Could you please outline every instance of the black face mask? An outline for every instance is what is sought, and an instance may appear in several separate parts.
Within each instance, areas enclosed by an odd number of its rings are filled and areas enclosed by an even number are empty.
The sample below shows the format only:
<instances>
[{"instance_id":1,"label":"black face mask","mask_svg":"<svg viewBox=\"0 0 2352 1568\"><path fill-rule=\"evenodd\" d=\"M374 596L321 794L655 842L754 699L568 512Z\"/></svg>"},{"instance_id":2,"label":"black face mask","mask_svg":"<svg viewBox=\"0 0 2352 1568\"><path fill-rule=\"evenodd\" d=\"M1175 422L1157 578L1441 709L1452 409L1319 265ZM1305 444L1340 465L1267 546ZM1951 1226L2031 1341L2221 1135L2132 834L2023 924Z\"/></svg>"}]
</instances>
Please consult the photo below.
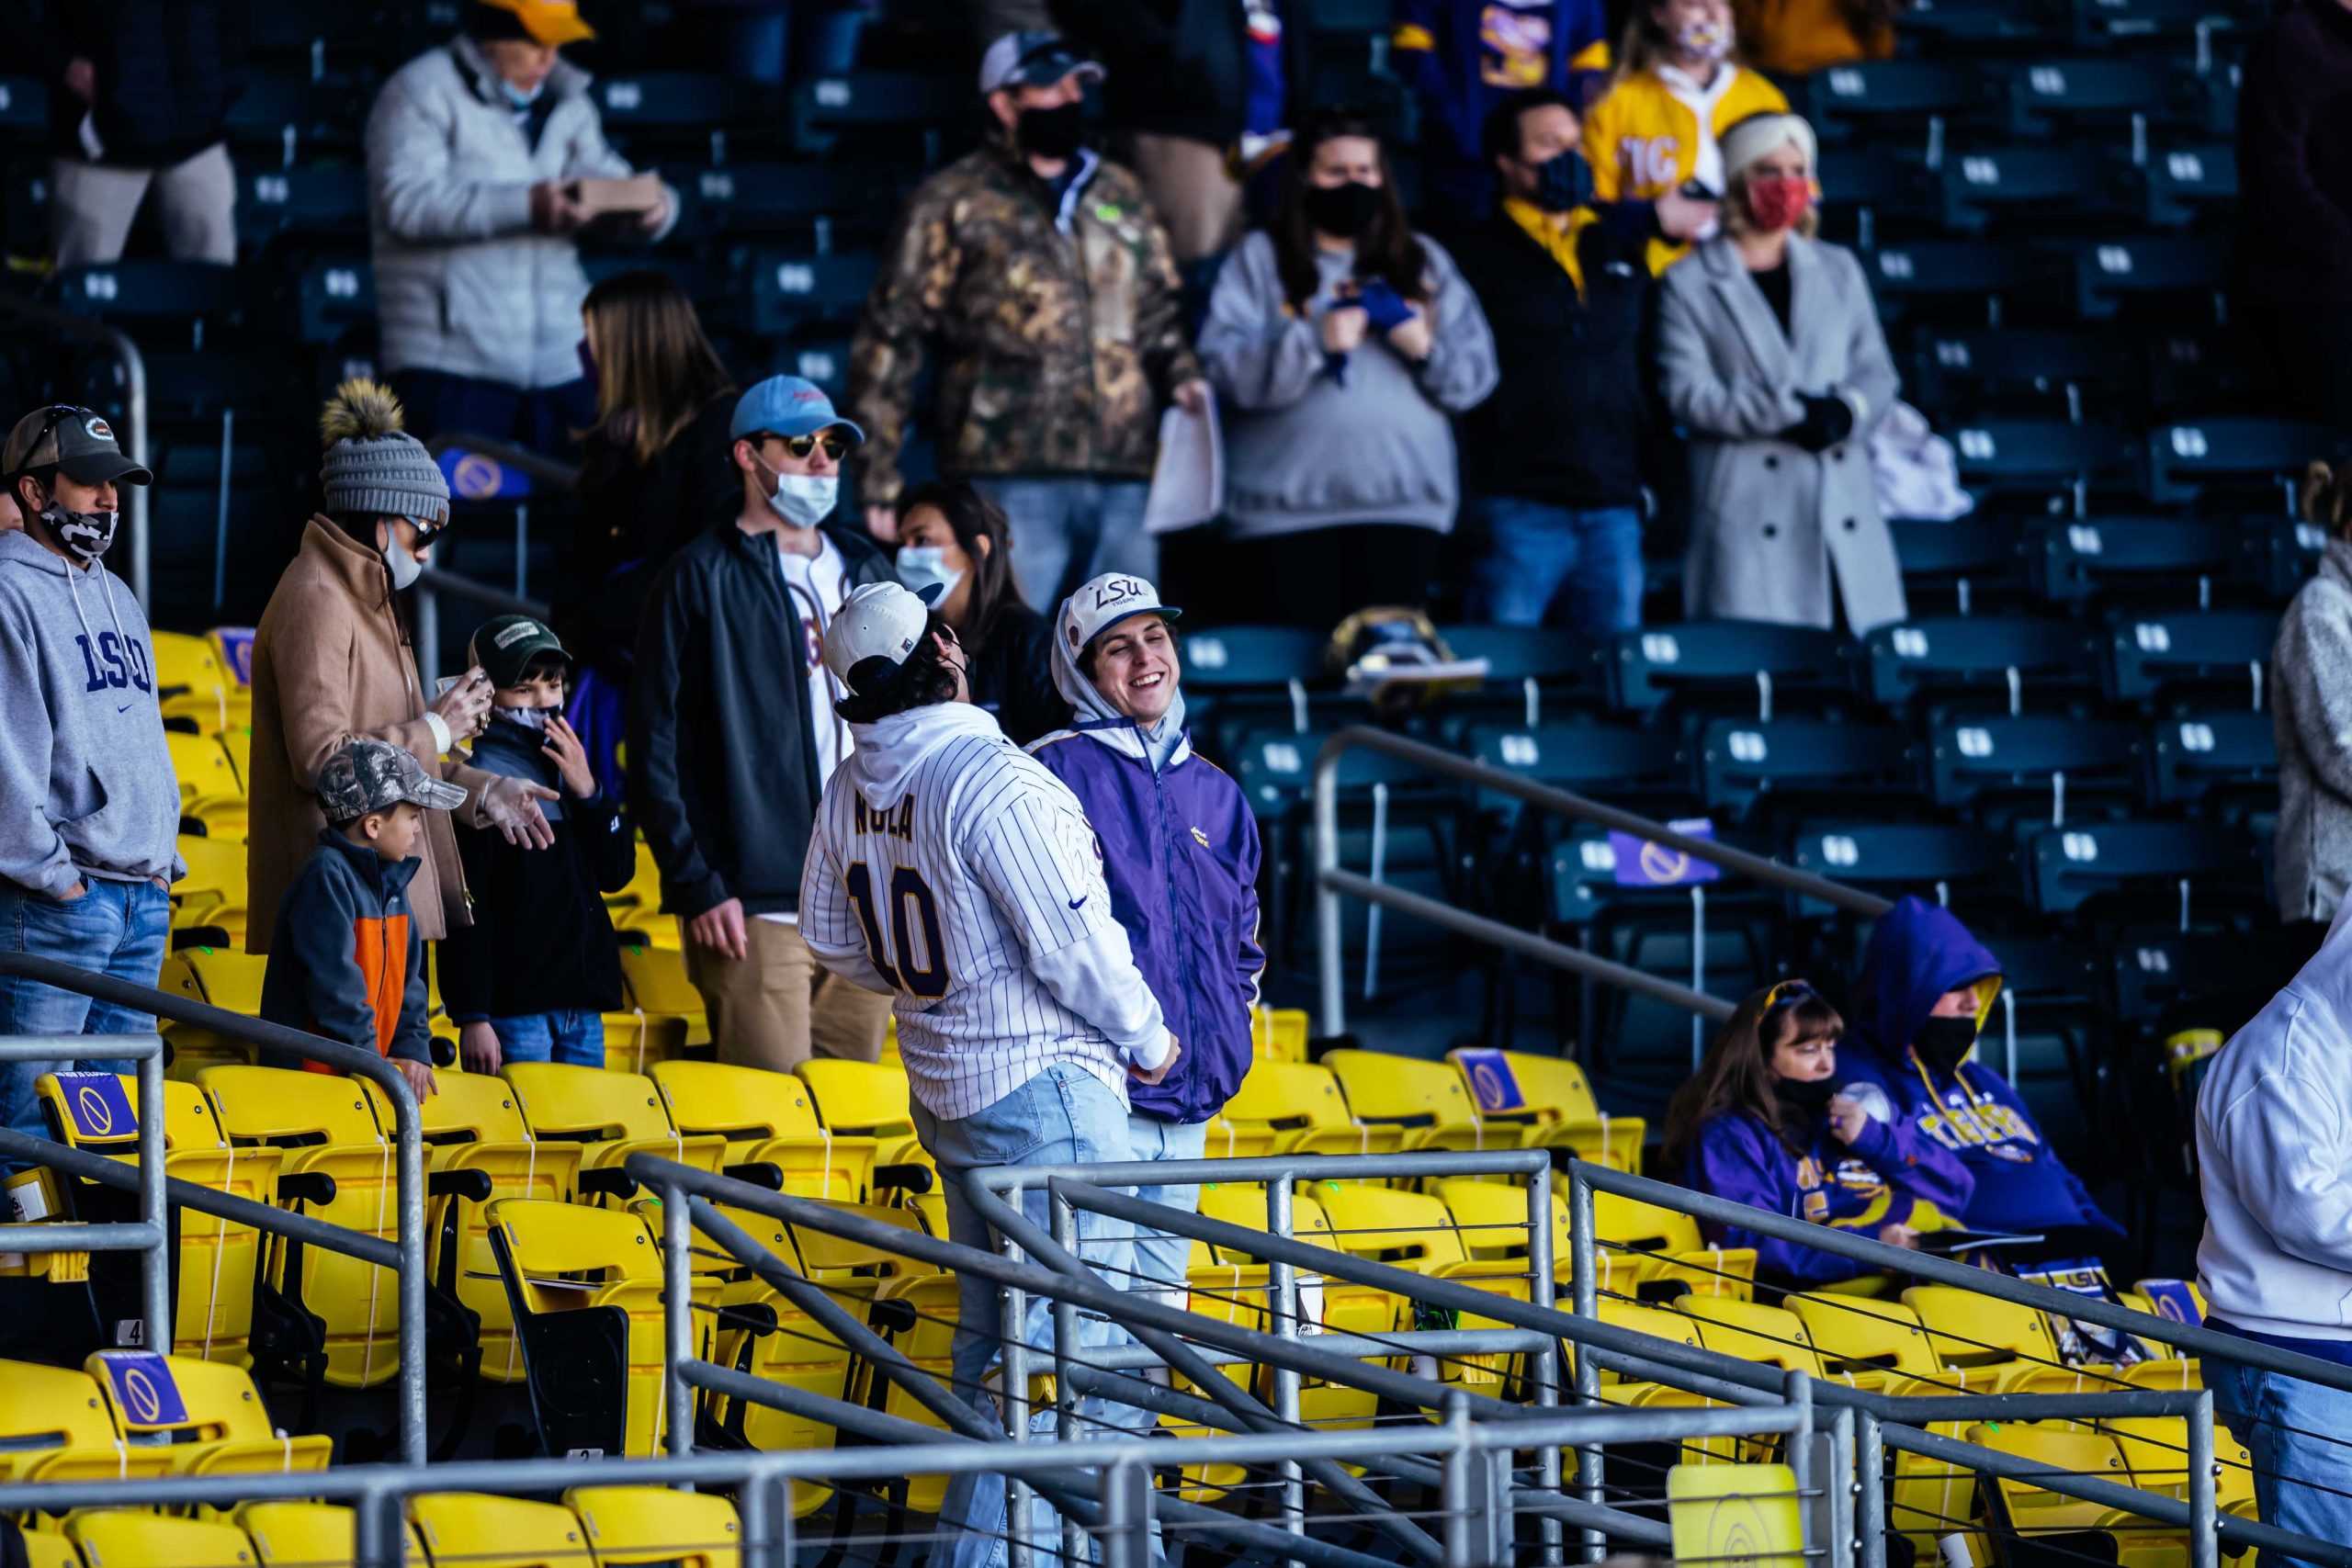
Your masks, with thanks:
<instances>
[{"instance_id":1,"label":"black face mask","mask_svg":"<svg viewBox=\"0 0 2352 1568\"><path fill-rule=\"evenodd\" d=\"M1950 1077L1975 1043L1980 1026L1974 1017L1930 1017L1917 1028L1911 1047L1929 1071Z\"/></svg>"},{"instance_id":2,"label":"black face mask","mask_svg":"<svg viewBox=\"0 0 2352 1568\"><path fill-rule=\"evenodd\" d=\"M1775 1075L1774 1090L1785 1121L1794 1119L1809 1122L1819 1119L1838 1089L1833 1077L1799 1080Z\"/></svg>"},{"instance_id":3,"label":"black face mask","mask_svg":"<svg viewBox=\"0 0 2352 1568\"><path fill-rule=\"evenodd\" d=\"M1572 149L1533 166L1537 185L1532 198L1536 207L1548 213L1564 213L1589 204L1594 197L1590 166L1580 152Z\"/></svg>"},{"instance_id":4,"label":"black face mask","mask_svg":"<svg viewBox=\"0 0 2352 1568\"><path fill-rule=\"evenodd\" d=\"M1350 181L1334 186L1306 186L1302 196L1305 214L1315 230L1337 238L1356 239L1369 227L1381 204L1381 189L1360 182Z\"/></svg>"},{"instance_id":5,"label":"black face mask","mask_svg":"<svg viewBox=\"0 0 2352 1568\"><path fill-rule=\"evenodd\" d=\"M1079 151L1084 130L1084 107L1082 102L1073 102L1048 108L1024 108L1019 116L1017 133L1020 147L1026 154L1049 160L1068 160Z\"/></svg>"}]
</instances>

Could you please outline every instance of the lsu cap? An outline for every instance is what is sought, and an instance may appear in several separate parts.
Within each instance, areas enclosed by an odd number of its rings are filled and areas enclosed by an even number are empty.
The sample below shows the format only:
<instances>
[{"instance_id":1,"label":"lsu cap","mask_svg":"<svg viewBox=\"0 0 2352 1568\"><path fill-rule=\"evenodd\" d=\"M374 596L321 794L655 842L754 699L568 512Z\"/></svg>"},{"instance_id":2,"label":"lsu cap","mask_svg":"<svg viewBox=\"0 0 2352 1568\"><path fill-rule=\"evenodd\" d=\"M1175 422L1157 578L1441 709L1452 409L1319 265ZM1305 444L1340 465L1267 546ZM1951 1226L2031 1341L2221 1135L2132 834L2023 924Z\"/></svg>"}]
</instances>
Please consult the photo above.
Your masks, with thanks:
<instances>
[{"instance_id":1,"label":"lsu cap","mask_svg":"<svg viewBox=\"0 0 2352 1568\"><path fill-rule=\"evenodd\" d=\"M1146 580L1126 573L1114 572L1101 575L1081 585L1064 602L1057 630L1073 659L1113 625L1137 615L1153 614L1171 622L1182 617L1182 610L1161 604L1157 589Z\"/></svg>"},{"instance_id":2,"label":"lsu cap","mask_svg":"<svg viewBox=\"0 0 2352 1568\"><path fill-rule=\"evenodd\" d=\"M844 428L861 446L865 438L861 427L837 413L828 394L808 379L791 376L775 376L757 383L739 398L730 421L730 441L764 432L785 436L808 435L829 428Z\"/></svg>"},{"instance_id":3,"label":"lsu cap","mask_svg":"<svg viewBox=\"0 0 2352 1568\"><path fill-rule=\"evenodd\" d=\"M144 486L153 482L152 471L124 456L110 423L94 410L77 405L54 404L24 415L13 427L0 454L0 476L11 477L34 469L54 466L81 484L124 482Z\"/></svg>"},{"instance_id":4,"label":"lsu cap","mask_svg":"<svg viewBox=\"0 0 2352 1568\"><path fill-rule=\"evenodd\" d=\"M468 793L463 788L431 777L412 752L386 741L359 737L344 744L322 767L315 788L326 818L339 826L406 801L425 809L451 810L464 804Z\"/></svg>"},{"instance_id":5,"label":"lsu cap","mask_svg":"<svg viewBox=\"0 0 2352 1568\"><path fill-rule=\"evenodd\" d=\"M979 70L978 87L981 96L1023 85L1051 86L1075 72L1088 79L1100 81L1106 75L1105 67L1054 32L1046 30L1020 30L999 37L986 51Z\"/></svg>"},{"instance_id":6,"label":"lsu cap","mask_svg":"<svg viewBox=\"0 0 2352 1568\"><path fill-rule=\"evenodd\" d=\"M870 695L889 681L921 643L927 628L931 604L942 592L939 584L929 584L920 594L895 581L864 584L854 591L831 620L823 638L823 660L827 669L853 693Z\"/></svg>"}]
</instances>

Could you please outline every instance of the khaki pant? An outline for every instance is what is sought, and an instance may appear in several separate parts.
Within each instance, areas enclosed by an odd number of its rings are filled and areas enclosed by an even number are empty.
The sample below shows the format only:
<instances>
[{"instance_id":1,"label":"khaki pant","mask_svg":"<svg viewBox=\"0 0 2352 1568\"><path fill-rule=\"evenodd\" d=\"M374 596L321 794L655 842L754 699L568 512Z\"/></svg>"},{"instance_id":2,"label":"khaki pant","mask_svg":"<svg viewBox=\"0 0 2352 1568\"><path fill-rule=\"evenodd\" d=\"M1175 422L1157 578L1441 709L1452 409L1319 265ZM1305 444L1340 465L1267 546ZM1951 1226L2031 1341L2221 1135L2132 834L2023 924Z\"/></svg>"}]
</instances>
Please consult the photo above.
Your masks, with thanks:
<instances>
[{"instance_id":1,"label":"khaki pant","mask_svg":"<svg viewBox=\"0 0 2352 1568\"><path fill-rule=\"evenodd\" d=\"M864 989L821 967L806 946L797 926L748 916L745 924L749 957L741 961L727 958L688 938L684 944L689 976L705 1001L718 1059L723 1063L788 1073L811 1055L872 1062L879 1059L892 998Z\"/></svg>"},{"instance_id":2,"label":"khaki pant","mask_svg":"<svg viewBox=\"0 0 2352 1568\"><path fill-rule=\"evenodd\" d=\"M139 208L152 182L156 192L167 250L174 259L231 265L236 260L234 224L235 175L226 145L221 143L172 166L159 169L107 166L67 158L54 159L51 218L56 261L60 266L108 264L119 260Z\"/></svg>"},{"instance_id":3,"label":"khaki pant","mask_svg":"<svg viewBox=\"0 0 2352 1568\"><path fill-rule=\"evenodd\" d=\"M1193 139L1138 132L1134 137L1135 168L1156 213L1167 230L1173 259L1180 265L1219 254L1240 238L1243 190L1231 175L1223 148Z\"/></svg>"}]
</instances>

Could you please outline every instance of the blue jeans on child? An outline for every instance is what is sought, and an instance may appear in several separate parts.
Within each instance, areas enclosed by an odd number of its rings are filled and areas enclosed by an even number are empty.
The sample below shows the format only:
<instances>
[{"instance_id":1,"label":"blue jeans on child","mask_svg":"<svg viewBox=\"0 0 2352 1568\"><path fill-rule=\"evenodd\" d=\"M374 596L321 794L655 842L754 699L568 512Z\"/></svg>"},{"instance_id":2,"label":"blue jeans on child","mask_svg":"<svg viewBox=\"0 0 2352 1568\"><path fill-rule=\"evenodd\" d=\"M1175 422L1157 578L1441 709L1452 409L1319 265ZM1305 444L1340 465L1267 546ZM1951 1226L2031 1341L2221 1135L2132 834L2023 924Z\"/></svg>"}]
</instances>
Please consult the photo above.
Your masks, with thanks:
<instances>
[{"instance_id":1,"label":"blue jeans on child","mask_svg":"<svg viewBox=\"0 0 2352 1568\"><path fill-rule=\"evenodd\" d=\"M1644 582L1641 519L1631 507L1577 510L1515 496L1472 497L1465 509L1469 533L1484 541L1471 579L1473 619L1508 626L1537 626L1549 621L1594 637L1638 627Z\"/></svg>"},{"instance_id":2,"label":"blue jeans on child","mask_svg":"<svg viewBox=\"0 0 2352 1568\"><path fill-rule=\"evenodd\" d=\"M971 1117L941 1122L916 1101L911 1114L919 1137L941 1168L951 1241L978 1249L999 1251L997 1237L968 1199L964 1179L975 1168L1118 1162L1129 1158L1128 1112L1119 1095L1075 1063L1057 1062ZM1007 1558L1005 1484L1001 1475L967 1473L954 1477L942 1507L941 1526L955 1534L951 1557L933 1561L957 1568L1000 1568ZM997 1285L972 1273L959 1273L959 1322L951 1352L955 1390L1001 1430L1002 1418L993 1394L981 1382L1000 1356L1001 1304ZM1109 1282L1125 1288L1132 1264L1132 1231L1120 1222L1081 1211L1077 1214L1080 1254ZM1044 1353L1032 1365L1048 1371L1052 1341L1051 1302L1031 1298L1020 1333L1025 1344ZM1082 1436L1108 1435L1105 1426L1127 1426L1127 1408L1091 1397L1079 1404ZM1059 1551L1058 1515L1035 1495L1027 1526L1032 1542L1049 1553ZM1076 1355L1128 1342L1125 1331L1081 1313ZM1022 1193L1021 1212L1040 1229L1050 1229L1049 1199L1041 1184ZM1048 1444L1056 1439L1057 1413L1045 1404L1031 1413L1031 1440Z\"/></svg>"},{"instance_id":3,"label":"blue jeans on child","mask_svg":"<svg viewBox=\"0 0 2352 1568\"><path fill-rule=\"evenodd\" d=\"M167 892L151 882L130 883L90 878L84 897L67 903L11 885L0 885L0 950L56 959L84 970L150 987L155 986L167 945L171 908ZM155 1017L28 979L0 976L0 1035L41 1036L136 1034L154 1032ZM13 1131L45 1136L35 1085L41 1074L67 1070L131 1072L130 1060L95 1054L72 1061L15 1063L0 1066L0 1122Z\"/></svg>"},{"instance_id":4,"label":"blue jeans on child","mask_svg":"<svg viewBox=\"0 0 2352 1568\"><path fill-rule=\"evenodd\" d=\"M2261 1522L2331 1542L2352 1540L2352 1497L2344 1491L2347 1471L2346 1436L2352 1433L2352 1393L2209 1355L2203 1359L2203 1382L2213 1396L2215 1416L2250 1450L2258 1512ZM2257 1568L2309 1568L2307 1561L2266 1551L2258 1553ZM2229 1333L2228 1325L2216 1323L2208 1325Z\"/></svg>"},{"instance_id":5,"label":"blue jeans on child","mask_svg":"<svg viewBox=\"0 0 2352 1568\"><path fill-rule=\"evenodd\" d=\"M555 1063L602 1068L606 1063L602 1017L597 1011L560 1010L542 1014L487 1021L497 1036L503 1063Z\"/></svg>"}]
</instances>

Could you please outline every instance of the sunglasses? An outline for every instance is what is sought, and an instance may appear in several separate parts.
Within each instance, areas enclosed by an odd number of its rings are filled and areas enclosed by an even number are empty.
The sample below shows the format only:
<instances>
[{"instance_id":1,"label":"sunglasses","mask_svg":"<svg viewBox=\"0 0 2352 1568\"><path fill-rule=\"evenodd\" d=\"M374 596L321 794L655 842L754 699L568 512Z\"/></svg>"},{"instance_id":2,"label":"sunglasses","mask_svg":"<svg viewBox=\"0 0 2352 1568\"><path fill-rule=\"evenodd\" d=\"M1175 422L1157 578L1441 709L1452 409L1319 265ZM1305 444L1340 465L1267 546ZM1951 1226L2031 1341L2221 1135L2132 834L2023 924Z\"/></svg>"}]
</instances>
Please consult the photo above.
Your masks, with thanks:
<instances>
[{"instance_id":1,"label":"sunglasses","mask_svg":"<svg viewBox=\"0 0 2352 1568\"><path fill-rule=\"evenodd\" d=\"M809 434L793 435L770 434L767 438L778 441L794 459L805 459L820 445L828 458L836 461L841 460L853 445L847 438L834 432L828 431Z\"/></svg>"}]
</instances>

